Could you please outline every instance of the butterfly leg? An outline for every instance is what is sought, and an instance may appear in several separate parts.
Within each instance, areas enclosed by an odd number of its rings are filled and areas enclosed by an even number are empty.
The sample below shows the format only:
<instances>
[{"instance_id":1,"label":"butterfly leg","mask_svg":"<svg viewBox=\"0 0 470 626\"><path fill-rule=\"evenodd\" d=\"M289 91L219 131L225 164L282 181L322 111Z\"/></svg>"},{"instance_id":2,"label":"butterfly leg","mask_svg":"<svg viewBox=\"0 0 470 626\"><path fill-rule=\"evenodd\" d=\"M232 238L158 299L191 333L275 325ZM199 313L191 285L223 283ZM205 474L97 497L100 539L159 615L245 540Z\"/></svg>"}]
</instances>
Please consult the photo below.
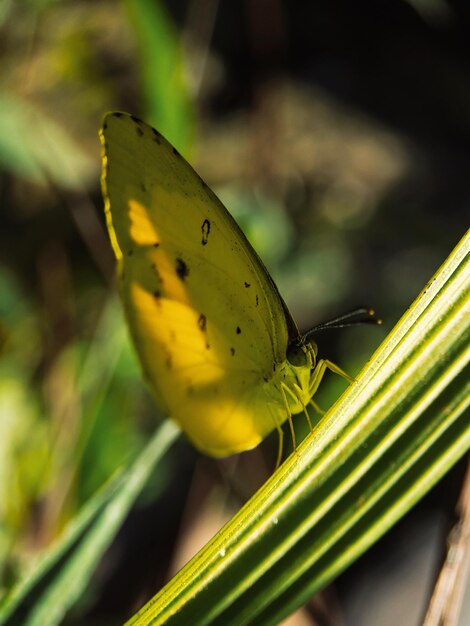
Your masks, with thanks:
<instances>
[{"instance_id":1,"label":"butterfly leg","mask_svg":"<svg viewBox=\"0 0 470 626\"><path fill-rule=\"evenodd\" d=\"M282 460L283 447L284 433L281 424L270 408L271 415L277 431L278 435L278 451L277 455L276 464L274 470L275 472L279 467Z\"/></svg>"},{"instance_id":2,"label":"butterfly leg","mask_svg":"<svg viewBox=\"0 0 470 626\"><path fill-rule=\"evenodd\" d=\"M347 374L340 368L329 360L320 359L317 363L310 380L309 392L312 397L316 393L326 371L328 369L346 379L348 382L353 383L354 379Z\"/></svg>"},{"instance_id":3,"label":"butterfly leg","mask_svg":"<svg viewBox=\"0 0 470 626\"><path fill-rule=\"evenodd\" d=\"M324 415L326 411L324 410L311 398L309 402L309 404L311 404L317 414Z\"/></svg>"},{"instance_id":4,"label":"butterfly leg","mask_svg":"<svg viewBox=\"0 0 470 626\"><path fill-rule=\"evenodd\" d=\"M323 360L322 358L323 363L325 363L326 368L342 377L350 383L354 383L356 379L350 376L345 372L340 367L328 360Z\"/></svg>"},{"instance_id":5,"label":"butterfly leg","mask_svg":"<svg viewBox=\"0 0 470 626\"><path fill-rule=\"evenodd\" d=\"M308 424L311 433L313 430L313 426L309 415L305 405L302 399L302 391L300 387L296 384L291 388L285 384L286 383L281 382L281 388L283 392L284 396L284 400L287 406L288 406L287 398L286 393L290 395L293 399L301 404L302 408ZM291 414L289 410L289 423L291 428L294 450L297 451L297 449Z\"/></svg>"},{"instance_id":6,"label":"butterfly leg","mask_svg":"<svg viewBox=\"0 0 470 626\"><path fill-rule=\"evenodd\" d=\"M292 394L302 406L303 411L307 421L310 431L310 433L313 429L313 426L309 415L305 405L302 400L301 397L302 390L301 389L298 385L294 384L294 390L296 393L292 393Z\"/></svg>"},{"instance_id":7,"label":"butterfly leg","mask_svg":"<svg viewBox=\"0 0 470 626\"><path fill-rule=\"evenodd\" d=\"M295 432L293 423L292 416L286 394L286 391L292 396L297 399L290 389L285 383L281 382L281 389L288 416L288 421L292 439L293 449L295 451L297 447L296 440Z\"/></svg>"},{"instance_id":8,"label":"butterfly leg","mask_svg":"<svg viewBox=\"0 0 470 626\"><path fill-rule=\"evenodd\" d=\"M281 463L283 450L283 442L284 434L281 426L277 423L276 422L276 426L278 434L278 450L275 468L275 472L278 469Z\"/></svg>"}]
</instances>

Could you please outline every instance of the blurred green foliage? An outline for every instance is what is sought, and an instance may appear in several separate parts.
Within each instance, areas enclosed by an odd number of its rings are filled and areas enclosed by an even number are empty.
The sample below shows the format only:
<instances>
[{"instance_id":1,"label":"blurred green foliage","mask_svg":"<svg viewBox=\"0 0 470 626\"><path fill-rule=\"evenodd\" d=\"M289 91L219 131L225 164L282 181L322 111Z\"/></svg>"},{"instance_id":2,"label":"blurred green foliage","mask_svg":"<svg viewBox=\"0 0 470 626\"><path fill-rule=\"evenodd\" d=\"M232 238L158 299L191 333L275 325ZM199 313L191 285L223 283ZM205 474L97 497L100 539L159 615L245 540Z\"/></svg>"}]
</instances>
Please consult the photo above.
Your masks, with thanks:
<instances>
[{"instance_id":1,"label":"blurred green foliage","mask_svg":"<svg viewBox=\"0 0 470 626\"><path fill-rule=\"evenodd\" d=\"M144 100L145 119L159 129L179 151L187 157L191 147L193 136L194 114L185 82L185 71L181 46L174 26L162 5L151 0L127 0L125 4L135 33L135 39L137 43L138 65L141 75L140 83Z\"/></svg>"}]
</instances>

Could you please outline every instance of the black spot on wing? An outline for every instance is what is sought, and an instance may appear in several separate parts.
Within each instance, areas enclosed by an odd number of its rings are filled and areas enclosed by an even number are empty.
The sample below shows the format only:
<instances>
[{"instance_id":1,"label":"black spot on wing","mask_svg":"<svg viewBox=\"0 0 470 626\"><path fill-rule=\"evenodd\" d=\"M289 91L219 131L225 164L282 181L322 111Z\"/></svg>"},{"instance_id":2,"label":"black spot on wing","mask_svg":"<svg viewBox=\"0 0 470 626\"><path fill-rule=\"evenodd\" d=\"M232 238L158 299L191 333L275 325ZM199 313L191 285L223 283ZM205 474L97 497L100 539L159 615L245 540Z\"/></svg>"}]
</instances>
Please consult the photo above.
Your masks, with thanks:
<instances>
[{"instance_id":1,"label":"black spot on wing","mask_svg":"<svg viewBox=\"0 0 470 626\"><path fill-rule=\"evenodd\" d=\"M133 249L129 249L128 252L128 256L132 256L134 252L134 251Z\"/></svg>"},{"instance_id":2,"label":"black spot on wing","mask_svg":"<svg viewBox=\"0 0 470 626\"><path fill-rule=\"evenodd\" d=\"M231 355L234 356L235 354L235 348L231 347L230 350Z\"/></svg>"},{"instance_id":3,"label":"black spot on wing","mask_svg":"<svg viewBox=\"0 0 470 626\"><path fill-rule=\"evenodd\" d=\"M131 115L129 116L137 125L143 124L142 120L136 116L135 115ZM121 115L120 113L119 115Z\"/></svg>"},{"instance_id":4,"label":"black spot on wing","mask_svg":"<svg viewBox=\"0 0 470 626\"><path fill-rule=\"evenodd\" d=\"M116 112L112 115L115 117L120 118L124 117L124 114L121 112ZM132 118L133 118L133 116L129 116Z\"/></svg>"},{"instance_id":5,"label":"black spot on wing","mask_svg":"<svg viewBox=\"0 0 470 626\"><path fill-rule=\"evenodd\" d=\"M159 290L154 290L153 293L154 297L158 299L161 298L161 291Z\"/></svg>"},{"instance_id":6,"label":"black spot on wing","mask_svg":"<svg viewBox=\"0 0 470 626\"><path fill-rule=\"evenodd\" d=\"M207 319L205 315L202 313L201 313L198 319L198 325L201 331L205 332L206 330L207 323Z\"/></svg>"},{"instance_id":7,"label":"black spot on wing","mask_svg":"<svg viewBox=\"0 0 470 626\"><path fill-rule=\"evenodd\" d=\"M174 147L172 147L173 154L179 157L181 156L177 149Z\"/></svg>"},{"instance_id":8,"label":"black spot on wing","mask_svg":"<svg viewBox=\"0 0 470 626\"><path fill-rule=\"evenodd\" d=\"M181 258L177 258L176 261L175 269L177 274L180 279L184 281L186 277L187 277L189 273L189 269L186 263Z\"/></svg>"},{"instance_id":9,"label":"black spot on wing","mask_svg":"<svg viewBox=\"0 0 470 626\"><path fill-rule=\"evenodd\" d=\"M204 246L208 243L208 239L211 227L211 222L207 219L205 219L201 227L202 234L202 238L201 242Z\"/></svg>"},{"instance_id":10,"label":"black spot on wing","mask_svg":"<svg viewBox=\"0 0 470 626\"><path fill-rule=\"evenodd\" d=\"M160 243L159 242L155 242L153 245L154 248L158 248L160 245Z\"/></svg>"},{"instance_id":11,"label":"black spot on wing","mask_svg":"<svg viewBox=\"0 0 470 626\"><path fill-rule=\"evenodd\" d=\"M142 137L144 133L142 129L138 126L136 126L136 132L139 137Z\"/></svg>"},{"instance_id":12,"label":"black spot on wing","mask_svg":"<svg viewBox=\"0 0 470 626\"><path fill-rule=\"evenodd\" d=\"M236 333L239 334L241 333L241 329L238 325L236 328Z\"/></svg>"},{"instance_id":13,"label":"black spot on wing","mask_svg":"<svg viewBox=\"0 0 470 626\"><path fill-rule=\"evenodd\" d=\"M157 266L154 262L150 264L150 266L156 277L159 283L162 284L164 282L161 276Z\"/></svg>"},{"instance_id":14,"label":"black spot on wing","mask_svg":"<svg viewBox=\"0 0 470 626\"><path fill-rule=\"evenodd\" d=\"M247 282L245 280L244 285L244 287L247 288L249 288L251 285Z\"/></svg>"}]
</instances>

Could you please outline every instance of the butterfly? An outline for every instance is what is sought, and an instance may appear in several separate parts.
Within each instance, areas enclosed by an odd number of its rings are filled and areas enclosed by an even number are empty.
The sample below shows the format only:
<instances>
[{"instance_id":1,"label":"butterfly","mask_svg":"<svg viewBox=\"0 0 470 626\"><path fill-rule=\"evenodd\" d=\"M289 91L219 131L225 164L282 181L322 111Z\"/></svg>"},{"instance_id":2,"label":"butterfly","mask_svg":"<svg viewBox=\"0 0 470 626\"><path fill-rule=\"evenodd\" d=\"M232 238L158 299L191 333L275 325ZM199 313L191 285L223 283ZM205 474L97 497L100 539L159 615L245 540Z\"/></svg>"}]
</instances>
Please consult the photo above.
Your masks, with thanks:
<instances>
[{"instance_id":1,"label":"butterfly","mask_svg":"<svg viewBox=\"0 0 470 626\"><path fill-rule=\"evenodd\" d=\"M276 428L279 433L279 456L282 450L282 425L287 419L292 426L292 416L306 410L327 369L346 377L341 369L329 361L317 358L317 346L308 333L302 336L271 276L235 221L217 197L189 164L161 134L138 118L126 113L113 112L106 115L100 132L103 168L102 185L108 231L116 259L119 289L131 335L146 379L157 404L165 414L175 420L197 448L212 456L221 457L252 448Z\"/></svg>"}]
</instances>

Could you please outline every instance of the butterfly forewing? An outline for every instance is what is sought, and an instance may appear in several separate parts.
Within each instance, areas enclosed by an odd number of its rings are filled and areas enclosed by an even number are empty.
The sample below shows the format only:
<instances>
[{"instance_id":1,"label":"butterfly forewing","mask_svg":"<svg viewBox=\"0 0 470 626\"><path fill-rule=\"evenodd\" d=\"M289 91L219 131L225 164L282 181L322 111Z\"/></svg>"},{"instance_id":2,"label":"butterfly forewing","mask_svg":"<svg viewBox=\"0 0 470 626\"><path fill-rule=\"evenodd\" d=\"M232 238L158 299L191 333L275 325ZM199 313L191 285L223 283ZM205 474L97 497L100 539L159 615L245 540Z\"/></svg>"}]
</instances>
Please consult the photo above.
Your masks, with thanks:
<instances>
[{"instance_id":1,"label":"butterfly forewing","mask_svg":"<svg viewBox=\"0 0 470 626\"><path fill-rule=\"evenodd\" d=\"M202 449L214 454L225 454L254 445L275 427L266 417L259 418L250 406L258 399L276 364L285 361L288 336L294 325L269 275L232 217L191 167L162 136L146 124L127 114L108 114L102 130L104 172L103 181L108 224L114 249L119 262L118 271L121 292L130 328L147 378L162 409L177 420Z\"/></svg>"}]
</instances>

